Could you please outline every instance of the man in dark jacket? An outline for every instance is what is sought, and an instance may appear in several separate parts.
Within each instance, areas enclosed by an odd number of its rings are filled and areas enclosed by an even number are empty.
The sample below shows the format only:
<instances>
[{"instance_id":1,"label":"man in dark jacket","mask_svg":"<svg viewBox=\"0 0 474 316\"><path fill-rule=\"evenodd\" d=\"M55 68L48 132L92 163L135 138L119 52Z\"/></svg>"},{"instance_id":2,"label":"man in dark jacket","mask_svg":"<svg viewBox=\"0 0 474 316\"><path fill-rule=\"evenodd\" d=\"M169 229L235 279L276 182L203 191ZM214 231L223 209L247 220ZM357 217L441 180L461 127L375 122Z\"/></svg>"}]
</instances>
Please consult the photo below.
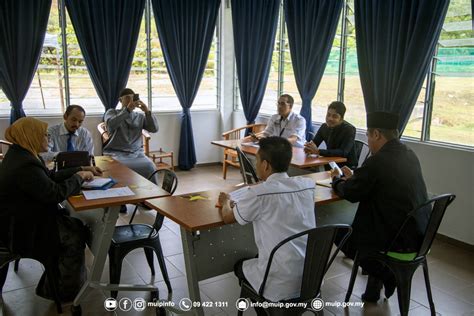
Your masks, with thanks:
<instances>
[{"instance_id":1,"label":"man in dark jacket","mask_svg":"<svg viewBox=\"0 0 474 316\"><path fill-rule=\"evenodd\" d=\"M346 107L342 102L334 101L328 107L326 118L326 123L321 125L312 141L305 143L305 152L309 154L316 154L329 157L343 157L347 158L347 162L342 164L351 167L357 167L358 163L355 150L355 138L356 130L354 126L343 119L346 111ZM324 140L327 149L320 149L318 148Z\"/></svg>"},{"instance_id":2,"label":"man in dark jacket","mask_svg":"<svg viewBox=\"0 0 474 316\"><path fill-rule=\"evenodd\" d=\"M356 252L387 250L396 234L409 212L415 209L427 200L427 191L423 178L420 163L413 151L399 141L398 124L398 115L384 112L375 112L367 114L367 134L369 148L372 154L362 166L353 172L347 167L342 168L344 176L340 178L336 176L333 180L333 188L337 195L352 202L360 202L359 206L352 225L353 231L348 241L343 248L343 252L349 257L353 259ZM369 273L369 278L366 291L361 297L366 301L376 302L379 298L382 282L385 287L385 294L387 298L393 294L395 287L394 275L389 270L376 262L361 261L362 268ZM428 220L429 212L422 212L414 221L410 222L400 237L390 250L400 252L414 252L420 247Z\"/></svg>"}]
</instances>

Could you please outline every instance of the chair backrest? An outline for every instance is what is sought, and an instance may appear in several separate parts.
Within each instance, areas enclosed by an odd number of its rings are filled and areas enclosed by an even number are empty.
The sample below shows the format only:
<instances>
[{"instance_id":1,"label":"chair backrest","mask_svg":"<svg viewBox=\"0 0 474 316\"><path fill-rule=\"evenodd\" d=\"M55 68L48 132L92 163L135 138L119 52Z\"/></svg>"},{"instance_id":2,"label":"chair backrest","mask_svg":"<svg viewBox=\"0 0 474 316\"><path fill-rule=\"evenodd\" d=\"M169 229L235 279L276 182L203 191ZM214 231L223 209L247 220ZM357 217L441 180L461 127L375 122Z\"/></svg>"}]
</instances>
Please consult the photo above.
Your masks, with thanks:
<instances>
[{"instance_id":1,"label":"chair backrest","mask_svg":"<svg viewBox=\"0 0 474 316\"><path fill-rule=\"evenodd\" d=\"M429 210L429 218L421 246L417 253L417 257L421 257L426 256L430 249L446 210L449 205L453 202L456 197L454 194L442 194L431 199L418 207L407 215L407 217L396 234L391 244L393 246L400 235L401 235L406 225L416 217L420 213ZM391 250L391 245L387 250Z\"/></svg>"},{"instance_id":2,"label":"chair backrest","mask_svg":"<svg viewBox=\"0 0 474 316\"><path fill-rule=\"evenodd\" d=\"M240 165L240 170L243 177L244 183L248 185L253 184L258 182L258 178L255 170L249 159L247 157L242 151L239 147L236 147L236 152L237 152Z\"/></svg>"},{"instance_id":3,"label":"chair backrest","mask_svg":"<svg viewBox=\"0 0 474 316\"><path fill-rule=\"evenodd\" d=\"M106 145L110 138L110 135L107 130L105 122L102 122L97 125L97 128L101 136L103 146L104 145Z\"/></svg>"},{"instance_id":4,"label":"chair backrest","mask_svg":"<svg viewBox=\"0 0 474 316\"><path fill-rule=\"evenodd\" d=\"M153 175L159 177L161 180L161 185L162 189L173 195L177 187L178 183L178 179L175 173L168 169L161 169L156 171ZM153 226L156 231L159 231L162 226L164 220L164 216L157 212ZM151 232L150 235L151 236L153 232Z\"/></svg>"},{"instance_id":5,"label":"chair backrest","mask_svg":"<svg viewBox=\"0 0 474 316\"><path fill-rule=\"evenodd\" d=\"M354 143L355 148L356 156L358 163L358 167L360 167L365 161L368 157L370 153L370 151L367 143L364 142L359 140L355 140L355 145Z\"/></svg>"},{"instance_id":6,"label":"chair backrest","mask_svg":"<svg viewBox=\"0 0 474 316\"><path fill-rule=\"evenodd\" d=\"M353 230L350 225L341 224L335 225L325 225L298 233L285 239L275 246L271 252L262 283L258 294L263 298L265 285L271 266L274 255L282 246L295 239L307 236L306 249L301 287L300 297L292 300L301 302L311 300L317 296L320 292L320 288L325 274L328 270L341 248ZM337 235L344 236L341 242L331 255L331 251L333 247L334 242Z\"/></svg>"},{"instance_id":7,"label":"chair backrest","mask_svg":"<svg viewBox=\"0 0 474 316\"><path fill-rule=\"evenodd\" d=\"M266 126L266 124L259 123L257 124L251 124L241 127L233 129L222 134L223 139L228 140L236 139L240 139L244 137L245 135L245 130L250 129L253 133L257 133L263 131Z\"/></svg>"},{"instance_id":8,"label":"chair backrest","mask_svg":"<svg viewBox=\"0 0 474 316\"><path fill-rule=\"evenodd\" d=\"M11 146L13 144L9 142L4 140L0 140L0 159L1 161L4 157L6 150L4 153L3 148L4 146L7 147Z\"/></svg>"}]
</instances>

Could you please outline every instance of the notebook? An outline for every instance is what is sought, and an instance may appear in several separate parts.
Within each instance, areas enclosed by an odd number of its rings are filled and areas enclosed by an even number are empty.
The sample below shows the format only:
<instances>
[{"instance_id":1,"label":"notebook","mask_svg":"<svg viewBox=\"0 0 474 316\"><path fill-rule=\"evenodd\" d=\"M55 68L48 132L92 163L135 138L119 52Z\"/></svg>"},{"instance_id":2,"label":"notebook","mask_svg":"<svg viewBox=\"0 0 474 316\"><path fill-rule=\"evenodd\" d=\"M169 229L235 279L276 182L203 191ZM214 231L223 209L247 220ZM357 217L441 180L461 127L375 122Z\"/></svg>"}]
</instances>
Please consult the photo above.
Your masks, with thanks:
<instances>
[{"instance_id":1,"label":"notebook","mask_svg":"<svg viewBox=\"0 0 474 316\"><path fill-rule=\"evenodd\" d=\"M105 190L111 187L117 183L113 178L94 177L93 181L85 182L81 185L83 189Z\"/></svg>"}]
</instances>

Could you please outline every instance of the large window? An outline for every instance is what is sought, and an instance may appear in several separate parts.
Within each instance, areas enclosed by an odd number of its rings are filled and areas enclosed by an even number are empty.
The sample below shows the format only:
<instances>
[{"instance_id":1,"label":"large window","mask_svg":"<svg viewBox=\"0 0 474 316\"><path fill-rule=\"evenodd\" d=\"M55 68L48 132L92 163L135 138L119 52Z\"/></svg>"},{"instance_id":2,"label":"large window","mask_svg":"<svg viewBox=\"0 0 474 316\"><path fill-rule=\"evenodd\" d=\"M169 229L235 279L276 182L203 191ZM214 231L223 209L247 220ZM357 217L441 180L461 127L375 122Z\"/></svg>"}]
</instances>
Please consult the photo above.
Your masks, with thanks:
<instances>
[{"instance_id":1,"label":"large window","mask_svg":"<svg viewBox=\"0 0 474 316\"><path fill-rule=\"evenodd\" d=\"M84 106L88 113L104 113L104 108L96 92L91 80L72 25L69 17L66 13L64 29L60 22L60 10L63 0L53 1L40 61L32 83L23 103L23 107L27 115L53 115L63 113L67 104L78 104ZM138 41L127 85L140 94L140 98L155 111L180 111L181 107L169 77L163 56L151 8L147 7L141 24ZM218 42L219 27L217 26L206 67L201 84L193 105L192 110L217 109L218 94L219 40ZM0 115L10 115L10 103L0 88ZM67 53L67 68L64 67L63 48ZM62 40L64 31L66 42ZM148 33L150 41L148 45ZM150 65L150 71L147 70Z\"/></svg>"},{"instance_id":2,"label":"large window","mask_svg":"<svg viewBox=\"0 0 474 316\"><path fill-rule=\"evenodd\" d=\"M38 66L30 87L23 102L24 109L27 115L48 114L61 112L65 107L64 85L63 56L61 34L61 29L59 23L59 12L57 2L53 2L50 12L44 43ZM10 115L10 102L0 89L0 115Z\"/></svg>"},{"instance_id":3,"label":"large window","mask_svg":"<svg viewBox=\"0 0 474 316\"><path fill-rule=\"evenodd\" d=\"M414 107L403 135L425 141L432 141L452 143L458 145L474 146L474 33L472 29L472 19L471 2L467 0L451 0L437 49L430 68ZM366 128L366 112L358 69L353 0L348 0L340 21L323 77L312 104L313 121L323 122L328 103L336 99L343 101L347 107L345 119L361 129ZM295 82L288 44L286 28L281 20L284 16L282 8L272 59L272 65L265 95L260 114L275 114L275 105L278 95L290 92L295 98L295 111L299 112L301 101ZM236 105L240 102L237 96Z\"/></svg>"},{"instance_id":4,"label":"large window","mask_svg":"<svg viewBox=\"0 0 474 316\"><path fill-rule=\"evenodd\" d=\"M452 0L450 4L439 42L432 79L434 87L430 122L427 139L438 141L474 146L474 34L472 28L472 13L469 0Z\"/></svg>"},{"instance_id":5,"label":"large window","mask_svg":"<svg viewBox=\"0 0 474 316\"><path fill-rule=\"evenodd\" d=\"M295 101L293 110L299 112L302 105L302 101L298 90L292 65L287 29L284 17L283 4L281 5L276 36L268 82L265 93L260 112L266 114L276 114L276 103L279 95L286 93L292 95ZM317 92L312 101L312 115L315 120L324 119L326 113L327 105L332 101L336 100L337 96L340 36L336 36L333 45L325 71ZM340 34L340 28L337 33Z\"/></svg>"}]
</instances>

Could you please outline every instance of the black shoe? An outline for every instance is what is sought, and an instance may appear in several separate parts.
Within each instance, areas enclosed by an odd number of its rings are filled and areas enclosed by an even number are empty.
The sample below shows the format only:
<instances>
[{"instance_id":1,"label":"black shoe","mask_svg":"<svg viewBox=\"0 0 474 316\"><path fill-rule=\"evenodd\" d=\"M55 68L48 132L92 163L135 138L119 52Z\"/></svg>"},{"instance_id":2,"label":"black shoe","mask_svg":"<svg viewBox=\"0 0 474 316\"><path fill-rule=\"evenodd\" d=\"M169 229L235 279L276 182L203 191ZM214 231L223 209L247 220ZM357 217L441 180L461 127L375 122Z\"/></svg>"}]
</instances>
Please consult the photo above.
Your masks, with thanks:
<instances>
[{"instance_id":1,"label":"black shoe","mask_svg":"<svg viewBox=\"0 0 474 316\"><path fill-rule=\"evenodd\" d=\"M396 287L396 281L392 273L390 273L390 277L384 280L383 281L385 297L388 299L393 295Z\"/></svg>"},{"instance_id":2,"label":"black shoe","mask_svg":"<svg viewBox=\"0 0 474 316\"><path fill-rule=\"evenodd\" d=\"M367 283L365 292L361 297L364 302L377 303L377 302L380 298L380 291L382 288L383 284L381 280L369 275Z\"/></svg>"},{"instance_id":3,"label":"black shoe","mask_svg":"<svg viewBox=\"0 0 474 316\"><path fill-rule=\"evenodd\" d=\"M121 205L120 208L120 213L125 214L127 213L127 206L125 205Z\"/></svg>"}]
</instances>

